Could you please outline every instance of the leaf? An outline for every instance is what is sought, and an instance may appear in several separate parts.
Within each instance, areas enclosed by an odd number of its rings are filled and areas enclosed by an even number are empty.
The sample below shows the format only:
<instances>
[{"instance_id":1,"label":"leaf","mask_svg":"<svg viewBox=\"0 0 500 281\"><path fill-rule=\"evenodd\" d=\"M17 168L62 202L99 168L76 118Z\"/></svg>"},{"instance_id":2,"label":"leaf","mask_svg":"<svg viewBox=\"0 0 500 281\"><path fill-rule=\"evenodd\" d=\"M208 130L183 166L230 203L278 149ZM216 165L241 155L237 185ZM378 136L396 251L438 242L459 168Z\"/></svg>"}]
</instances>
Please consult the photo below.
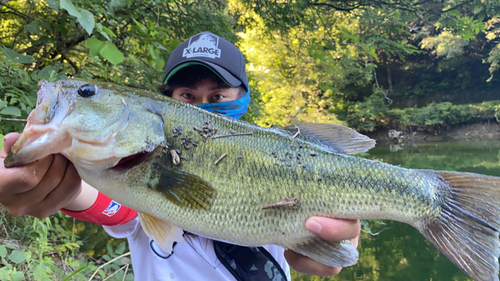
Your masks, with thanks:
<instances>
[{"instance_id":1,"label":"leaf","mask_svg":"<svg viewBox=\"0 0 500 281\"><path fill-rule=\"evenodd\" d=\"M33 57L29 55L19 55L19 56L15 61L15 62L25 64L29 64L33 63Z\"/></svg>"},{"instance_id":2,"label":"leaf","mask_svg":"<svg viewBox=\"0 0 500 281\"><path fill-rule=\"evenodd\" d=\"M182 42L178 40L172 40L169 42L169 46L171 50L174 50L177 46L181 44Z\"/></svg>"},{"instance_id":3,"label":"leaf","mask_svg":"<svg viewBox=\"0 0 500 281\"><path fill-rule=\"evenodd\" d=\"M115 251L115 254L119 255L123 254L125 250L126 244L125 242L122 242L117 248Z\"/></svg>"},{"instance_id":4,"label":"leaf","mask_svg":"<svg viewBox=\"0 0 500 281\"><path fill-rule=\"evenodd\" d=\"M111 41L111 39L109 35L103 31L103 27L101 23L96 23L95 26L96 28L102 36L104 36L106 39Z\"/></svg>"},{"instance_id":5,"label":"leaf","mask_svg":"<svg viewBox=\"0 0 500 281\"><path fill-rule=\"evenodd\" d=\"M106 254L101 257L106 261L110 261L111 259L112 258L108 255Z\"/></svg>"},{"instance_id":6,"label":"leaf","mask_svg":"<svg viewBox=\"0 0 500 281\"><path fill-rule=\"evenodd\" d=\"M100 55L99 54L99 53L104 46L104 42L96 38L90 38L86 40L86 46L89 50L89 55L94 56Z\"/></svg>"},{"instance_id":7,"label":"leaf","mask_svg":"<svg viewBox=\"0 0 500 281\"><path fill-rule=\"evenodd\" d=\"M104 26L103 25L102 29L105 33L114 38L115 38L118 36L114 33L108 28Z\"/></svg>"},{"instance_id":8,"label":"leaf","mask_svg":"<svg viewBox=\"0 0 500 281\"><path fill-rule=\"evenodd\" d=\"M49 6L49 8L50 8L58 12L59 12L59 5L56 0L45 0L45 2L47 2Z\"/></svg>"},{"instance_id":9,"label":"leaf","mask_svg":"<svg viewBox=\"0 0 500 281\"><path fill-rule=\"evenodd\" d=\"M79 11L76 8L71 1L72 0L61 0L60 3L60 8L63 9L67 10L70 15L78 18L79 17L81 16Z\"/></svg>"},{"instance_id":10,"label":"leaf","mask_svg":"<svg viewBox=\"0 0 500 281\"><path fill-rule=\"evenodd\" d=\"M70 280L70 278L74 276L80 272L81 271L87 268L87 266L83 266L85 267L82 267L77 270L70 275L65 278L64 281L66 281Z\"/></svg>"},{"instance_id":11,"label":"leaf","mask_svg":"<svg viewBox=\"0 0 500 281\"><path fill-rule=\"evenodd\" d=\"M100 55L114 65L116 65L124 61L124 56L122 52L115 46L115 44L109 41L106 41L103 46L99 53Z\"/></svg>"},{"instance_id":12,"label":"leaf","mask_svg":"<svg viewBox=\"0 0 500 281\"><path fill-rule=\"evenodd\" d=\"M139 28L141 32L145 35L147 34L147 28L142 24L134 19L132 19Z\"/></svg>"},{"instance_id":13,"label":"leaf","mask_svg":"<svg viewBox=\"0 0 500 281\"><path fill-rule=\"evenodd\" d=\"M18 271L16 272L15 272L13 276L11 277L12 279L10 280L15 281L19 281L26 280L24 275L23 272Z\"/></svg>"},{"instance_id":14,"label":"leaf","mask_svg":"<svg viewBox=\"0 0 500 281\"><path fill-rule=\"evenodd\" d=\"M22 55L11 49L1 46L1 49L5 57L8 61L22 63L32 63L33 56L28 56Z\"/></svg>"},{"instance_id":15,"label":"leaf","mask_svg":"<svg viewBox=\"0 0 500 281\"><path fill-rule=\"evenodd\" d=\"M158 49L157 49L152 45L148 45L148 49L150 53L153 60L157 60L159 58L159 54Z\"/></svg>"},{"instance_id":16,"label":"leaf","mask_svg":"<svg viewBox=\"0 0 500 281\"><path fill-rule=\"evenodd\" d=\"M52 80L51 77L54 77L54 74L57 78L58 75L57 75L61 69L62 65L60 64L56 64L58 65L52 65L44 67L44 68L34 75L32 76L37 80ZM29 112L30 111L26 110L27 111Z\"/></svg>"},{"instance_id":17,"label":"leaf","mask_svg":"<svg viewBox=\"0 0 500 281\"><path fill-rule=\"evenodd\" d=\"M6 115L10 115L18 117L19 116L21 116L21 114L20 110L16 107L6 107L0 111L0 114Z\"/></svg>"},{"instance_id":18,"label":"leaf","mask_svg":"<svg viewBox=\"0 0 500 281\"><path fill-rule=\"evenodd\" d=\"M40 25L42 28L50 32L51 30L52 32L52 28L45 22L41 22Z\"/></svg>"},{"instance_id":19,"label":"leaf","mask_svg":"<svg viewBox=\"0 0 500 281\"><path fill-rule=\"evenodd\" d=\"M163 70L163 69L165 66L165 61L161 56L160 58L156 60L156 64L155 65L157 70Z\"/></svg>"},{"instance_id":20,"label":"leaf","mask_svg":"<svg viewBox=\"0 0 500 281\"><path fill-rule=\"evenodd\" d=\"M134 55L130 54L128 56L130 61L133 63L136 63L138 61L136 57Z\"/></svg>"},{"instance_id":21,"label":"leaf","mask_svg":"<svg viewBox=\"0 0 500 281\"><path fill-rule=\"evenodd\" d=\"M14 250L9 256L9 260L10 260L15 263L18 264L26 260L26 256L25 256L24 252L18 250Z\"/></svg>"},{"instance_id":22,"label":"leaf","mask_svg":"<svg viewBox=\"0 0 500 281\"><path fill-rule=\"evenodd\" d=\"M89 35L91 35L95 24L94 15L90 12L89 11L81 8L79 12L81 16L77 17L79 22Z\"/></svg>"},{"instance_id":23,"label":"leaf","mask_svg":"<svg viewBox=\"0 0 500 281\"><path fill-rule=\"evenodd\" d=\"M111 6L114 7L124 7L126 6L128 1L126 0L112 0L110 3Z\"/></svg>"},{"instance_id":24,"label":"leaf","mask_svg":"<svg viewBox=\"0 0 500 281\"><path fill-rule=\"evenodd\" d=\"M113 255L114 251L113 252L113 247L109 244L107 244L107 250L109 255Z\"/></svg>"},{"instance_id":25,"label":"leaf","mask_svg":"<svg viewBox=\"0 0 500 281\"><path fill-rule=\"evenodd\" d=\"M164 46L157 42L156 41L155 45L158 49L162 50L167 51L167 50Z\"/></svg>"},{"instance_id":26,"label":"leaf","mask_svg":"<svg viewBox=\"0 0 500 281\"><path fill-rule=\"evenodd\" d=\"M40 26L38 21L33 21L25 26L25 31L27 32L34 33L38 33L40 30Z\"/></svg>"},{"instance_id":27,"label":"leaf","mask_svg":"<svg viewBox=\"0 0 500 281\"><path fill-rule=\"evenodd\" d=\"M0 258L5 258L7 255L7 250L5 246L4 245L0 245ZM2 142L4 137L1 133L0 135L0 150L2 147Z\"/></svg>"}]
</instances>

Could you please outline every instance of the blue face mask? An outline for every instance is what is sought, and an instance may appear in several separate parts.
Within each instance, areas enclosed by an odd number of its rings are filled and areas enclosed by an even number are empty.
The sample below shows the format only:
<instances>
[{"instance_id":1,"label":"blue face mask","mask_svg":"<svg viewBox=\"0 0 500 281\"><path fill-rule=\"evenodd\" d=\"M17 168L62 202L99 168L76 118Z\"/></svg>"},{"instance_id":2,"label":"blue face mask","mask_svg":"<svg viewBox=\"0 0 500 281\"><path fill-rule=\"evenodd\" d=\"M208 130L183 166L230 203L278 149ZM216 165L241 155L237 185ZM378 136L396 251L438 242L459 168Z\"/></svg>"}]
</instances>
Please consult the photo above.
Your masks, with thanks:
<instances>
[{"instance_id":1,"label":"blue face mask","mask_svg":"<svg viewBox=\"0 0 500 281\"><path fill-rule=\"evenodd\" d=\"M223 102L217 103L206 103L195 105L198 107L208 111L220 114L237 119L238 119L244 115L248 109L248 107L250 100L249 90L244 96L236 100L232 101Z\"/></svg>"}]
</instances>

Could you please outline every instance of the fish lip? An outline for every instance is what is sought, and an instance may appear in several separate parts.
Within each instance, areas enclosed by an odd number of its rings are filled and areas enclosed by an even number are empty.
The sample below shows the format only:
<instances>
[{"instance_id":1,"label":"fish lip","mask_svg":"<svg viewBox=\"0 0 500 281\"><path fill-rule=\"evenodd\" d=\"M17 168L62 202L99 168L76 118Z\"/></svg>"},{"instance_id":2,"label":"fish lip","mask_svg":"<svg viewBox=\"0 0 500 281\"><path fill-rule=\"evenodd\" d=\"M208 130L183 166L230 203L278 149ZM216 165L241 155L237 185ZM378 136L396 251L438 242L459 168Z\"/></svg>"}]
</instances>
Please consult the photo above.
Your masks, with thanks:
<instances>
[{"instance_id":1,"label":"fish lip","mask_svg":"<svg viewBox=\"0 0 500 281\"><path fill-rule=\"evenodd\" d=\"M7 168L22 166L36 161L45 157L51 154L58 153L69 146L69 139L67 135L58 133L53 125L48 124L36 125L31 124L26 127L17 141L12 147L8 155L4 161L4 166Z\"/></svg>"},{"instance_id":2,"label":"fish lip","mask_svg":"<svg viewBox=\"0 0 500 281\"><path fill-rule=\"evenodd\" d=\"M60 95L61 91L60 87L55 83L51 83L43 80L39 85L39 90L37 94L37 103L36 108L32 110L27 118L27 123L19 138L12 147L7 158L3 161L6 168L21 166L28 164L52 154L57 153L65 149L69 146L69 141L68 134L59 132L57 128L62 122L67 111L63 106L63 112L61 113ZM49 90L57 93L50 95Z\"/></svg>"}]
</instances>

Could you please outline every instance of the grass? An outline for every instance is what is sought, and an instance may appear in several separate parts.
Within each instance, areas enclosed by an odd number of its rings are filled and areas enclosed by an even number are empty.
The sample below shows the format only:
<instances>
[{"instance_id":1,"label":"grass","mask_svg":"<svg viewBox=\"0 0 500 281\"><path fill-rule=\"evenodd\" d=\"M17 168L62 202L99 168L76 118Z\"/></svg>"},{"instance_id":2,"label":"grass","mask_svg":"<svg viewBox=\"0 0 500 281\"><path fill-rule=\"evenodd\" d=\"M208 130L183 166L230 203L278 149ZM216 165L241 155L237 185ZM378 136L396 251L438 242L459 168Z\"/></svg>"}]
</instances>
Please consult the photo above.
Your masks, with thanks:
<instances>
[{"instance_id":1,"label":"grass","mask_svg":"<svg viewBox=\"0 0 500 281\"><path fill-rule=\"evenodd\" d=\"M99 257L92 257L88 254L80 251L82 241L75 233L75 220L60 212L48 218L41 220L30 216L14 217L7 213L5 209L0 206L0 280L10 280L14 281L21 280L103 280L134 280L128 255L125 241L116 247L108 244L107 253ZM66 225L73 226L66 229Z\"/></svg>"}]
</instances>

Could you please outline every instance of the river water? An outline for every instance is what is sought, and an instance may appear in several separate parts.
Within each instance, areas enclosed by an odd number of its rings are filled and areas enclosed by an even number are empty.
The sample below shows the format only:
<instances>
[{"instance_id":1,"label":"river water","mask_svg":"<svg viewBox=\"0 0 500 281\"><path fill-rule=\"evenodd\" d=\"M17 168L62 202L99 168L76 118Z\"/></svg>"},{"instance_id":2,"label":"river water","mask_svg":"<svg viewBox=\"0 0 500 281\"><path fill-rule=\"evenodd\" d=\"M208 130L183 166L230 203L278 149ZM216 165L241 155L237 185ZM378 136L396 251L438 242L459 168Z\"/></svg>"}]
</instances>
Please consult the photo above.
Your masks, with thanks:
<instances>
[{"instance_id":1,"label":"river water","mask_svg":"<svg viewBox=\"0 0 500 281\"><path fill-rule=\"evenodd\" d=\"M326 277L309 276L293 273L293 281L331 281L335 280L398 281L456 281L471 280L444 256L428 243L418 231L409 225L385 220L384 225L374 225L371 232L379 234L375 235L363 233L358 248L360 255L358 264L344 269L338 276ZM490 175L500 176L500 142L453 142L431 143L415 145L396 145L382 144L369 151L367 158L374 159L408 168L459 171L480 173ZM104 233L101 227L97 227L82 223L77 225L79 235L86 240L84 249L95 255L103 255L106 251L106 244L118 245L121 241L112 239Z\"/></svg>"}]
</instances>

